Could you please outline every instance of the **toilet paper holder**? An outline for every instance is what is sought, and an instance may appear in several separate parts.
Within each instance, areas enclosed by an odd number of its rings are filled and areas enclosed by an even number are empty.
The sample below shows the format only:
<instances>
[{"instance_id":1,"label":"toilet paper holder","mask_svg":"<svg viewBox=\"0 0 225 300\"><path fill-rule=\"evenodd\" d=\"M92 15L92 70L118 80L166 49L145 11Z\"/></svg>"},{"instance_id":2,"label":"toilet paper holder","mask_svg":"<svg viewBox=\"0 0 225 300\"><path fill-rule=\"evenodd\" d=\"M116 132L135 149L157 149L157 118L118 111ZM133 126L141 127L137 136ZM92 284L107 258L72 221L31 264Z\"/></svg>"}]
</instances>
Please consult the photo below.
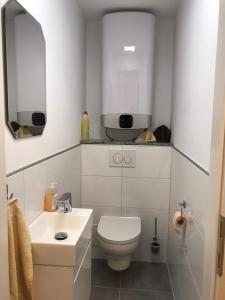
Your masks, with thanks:
<instances>
[{"instance_id":1,"label":"toilet paper holder","mask_svg":"<svg viewBox=\"0 0 225 300\"><path fill-rule=\"evenodd\" d=\"M181 202L179 204L181 211L181 216L183 216L183 211L187 206L187 202L185 201Z\"/></svg>"},{"instance_id":2,"label":"toilet paper holder","mask_svg":"<svg viewBox=\"0 0 225 300\"><path fill-rule=\"evenodd\" d=\"M173 219L173 223L174 229L176 233L181 239L185 239L185 235L187 223L187 215L186 210L184 213L184 209L188 208L187 207L187 203L188 202L184 201L180 203L178 203L180 207L180 210L175 211L175 213Z\"/></svg>"}]
</instances>

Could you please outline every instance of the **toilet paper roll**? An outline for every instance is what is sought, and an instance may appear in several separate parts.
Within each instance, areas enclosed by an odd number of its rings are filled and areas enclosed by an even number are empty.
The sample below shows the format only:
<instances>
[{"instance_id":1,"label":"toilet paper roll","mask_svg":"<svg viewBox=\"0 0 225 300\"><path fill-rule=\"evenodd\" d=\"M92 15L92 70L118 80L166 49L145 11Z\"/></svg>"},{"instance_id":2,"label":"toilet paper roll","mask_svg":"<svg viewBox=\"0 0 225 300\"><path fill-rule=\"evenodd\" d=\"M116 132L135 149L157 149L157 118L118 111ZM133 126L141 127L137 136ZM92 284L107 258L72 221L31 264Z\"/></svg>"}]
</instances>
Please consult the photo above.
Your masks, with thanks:
<instances>
[{"instance_id":1,"label":"toilet paper roll","mask_svg":"<svg viewBox=\"0 0 225 300\"><path fill-rule=\"evenodd\" d=\"M181 216L181 211L176 211L173 218L173 223L174 229L177 235L181 238L183 238L184 237L187 223L187 218L185 214L186 213L182 213L182 215Z\"/></svg>"}]
</instances>

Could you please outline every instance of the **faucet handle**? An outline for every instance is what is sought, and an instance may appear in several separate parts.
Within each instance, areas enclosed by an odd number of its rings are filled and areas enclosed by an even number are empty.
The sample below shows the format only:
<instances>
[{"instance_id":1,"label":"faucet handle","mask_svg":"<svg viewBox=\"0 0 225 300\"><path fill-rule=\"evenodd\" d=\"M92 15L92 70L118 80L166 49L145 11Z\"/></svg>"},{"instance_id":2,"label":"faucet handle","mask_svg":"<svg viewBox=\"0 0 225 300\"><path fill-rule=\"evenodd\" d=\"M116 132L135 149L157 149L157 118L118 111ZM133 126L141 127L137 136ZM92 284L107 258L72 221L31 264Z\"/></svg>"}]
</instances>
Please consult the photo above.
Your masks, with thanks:
<instances>
[{"instance_id":1,"label":"faucet handle","mask_svg":"<svg viewBox=\"0 0 225 300\"><path fill-rule=\"evenodd\" d=\"M66 202L64 201L69 201L69 202L72 206L72 194L68 192L66 193L65 193L59 198L59 202L62 203Z\"/></svg>"},{"instance_id":2,"label":"faucet handle","mask_svg":"<svg viewBox=\"0 0 225 300\"><path fill-rule=\"evenodd\" d=\"M59 198L56 203L56 204L57 209L59 207L64 207L64 211L65 213L73 211L72 210L72 194L67 192L68 193L65 193L59 197Z\"/></svg>"},{"instance_id":3,"label":"faucet handle","mask_svg":"<svg viewBox=\"0 0 225 300\"><path fill-rule=\"evenodd\" d=\"M64 213L67 213L72 211L72 194L67 192L68 193L64 193L59 199L59 203L64 207Z\"/></svg>"}]
</instances>

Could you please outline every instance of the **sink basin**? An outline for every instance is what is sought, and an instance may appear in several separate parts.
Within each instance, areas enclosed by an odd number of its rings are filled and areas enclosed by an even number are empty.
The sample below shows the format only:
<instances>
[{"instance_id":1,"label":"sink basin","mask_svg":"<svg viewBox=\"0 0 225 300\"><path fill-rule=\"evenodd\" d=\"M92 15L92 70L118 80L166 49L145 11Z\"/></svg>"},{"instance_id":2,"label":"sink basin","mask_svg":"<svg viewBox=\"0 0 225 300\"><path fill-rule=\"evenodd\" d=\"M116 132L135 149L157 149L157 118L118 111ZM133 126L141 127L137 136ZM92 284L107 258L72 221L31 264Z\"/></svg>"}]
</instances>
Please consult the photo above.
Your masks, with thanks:
<instances>
[{"instance_id":1,"label":"sink basin","mask_svg":"<svg viewBox=\"0 0 225 300\"><path fill-rule=\"evenodd\" d=\"M88 244L91 239L91 231L93 219L93 211L90 209L85 209L73 208L71 213L65 213L61 210L54 212L44 212L29 226L31 237L33 257L33 263L39 265L75 266L78 268ZM63 240L56 240L54 236L58 232L66 232L68 235L67 239Z\"/></svg>"}]
</instances>

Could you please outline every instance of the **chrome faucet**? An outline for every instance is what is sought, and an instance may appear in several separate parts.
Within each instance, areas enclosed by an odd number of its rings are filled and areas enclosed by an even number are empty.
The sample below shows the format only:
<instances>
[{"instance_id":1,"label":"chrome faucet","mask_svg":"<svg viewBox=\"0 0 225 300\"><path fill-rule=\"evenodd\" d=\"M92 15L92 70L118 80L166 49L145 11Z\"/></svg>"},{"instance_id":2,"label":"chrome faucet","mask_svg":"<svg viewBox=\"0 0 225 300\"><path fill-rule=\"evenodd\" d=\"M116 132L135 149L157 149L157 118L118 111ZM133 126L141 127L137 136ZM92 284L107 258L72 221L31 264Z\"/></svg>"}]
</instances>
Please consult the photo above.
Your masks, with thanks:
<instances>
[{"instance_id":1,"label":"chrome faucet","mask_svg":"<svg viewBox=\"0 0 225 300\"><path fill-rule=\"evenodd\" d=\"M59 207L63 207L64 209L64 213L67 213L72 211L72 197L71 193L65 193L57 200L56 205L57 209Z\"/></svg>"}]
</instances>

